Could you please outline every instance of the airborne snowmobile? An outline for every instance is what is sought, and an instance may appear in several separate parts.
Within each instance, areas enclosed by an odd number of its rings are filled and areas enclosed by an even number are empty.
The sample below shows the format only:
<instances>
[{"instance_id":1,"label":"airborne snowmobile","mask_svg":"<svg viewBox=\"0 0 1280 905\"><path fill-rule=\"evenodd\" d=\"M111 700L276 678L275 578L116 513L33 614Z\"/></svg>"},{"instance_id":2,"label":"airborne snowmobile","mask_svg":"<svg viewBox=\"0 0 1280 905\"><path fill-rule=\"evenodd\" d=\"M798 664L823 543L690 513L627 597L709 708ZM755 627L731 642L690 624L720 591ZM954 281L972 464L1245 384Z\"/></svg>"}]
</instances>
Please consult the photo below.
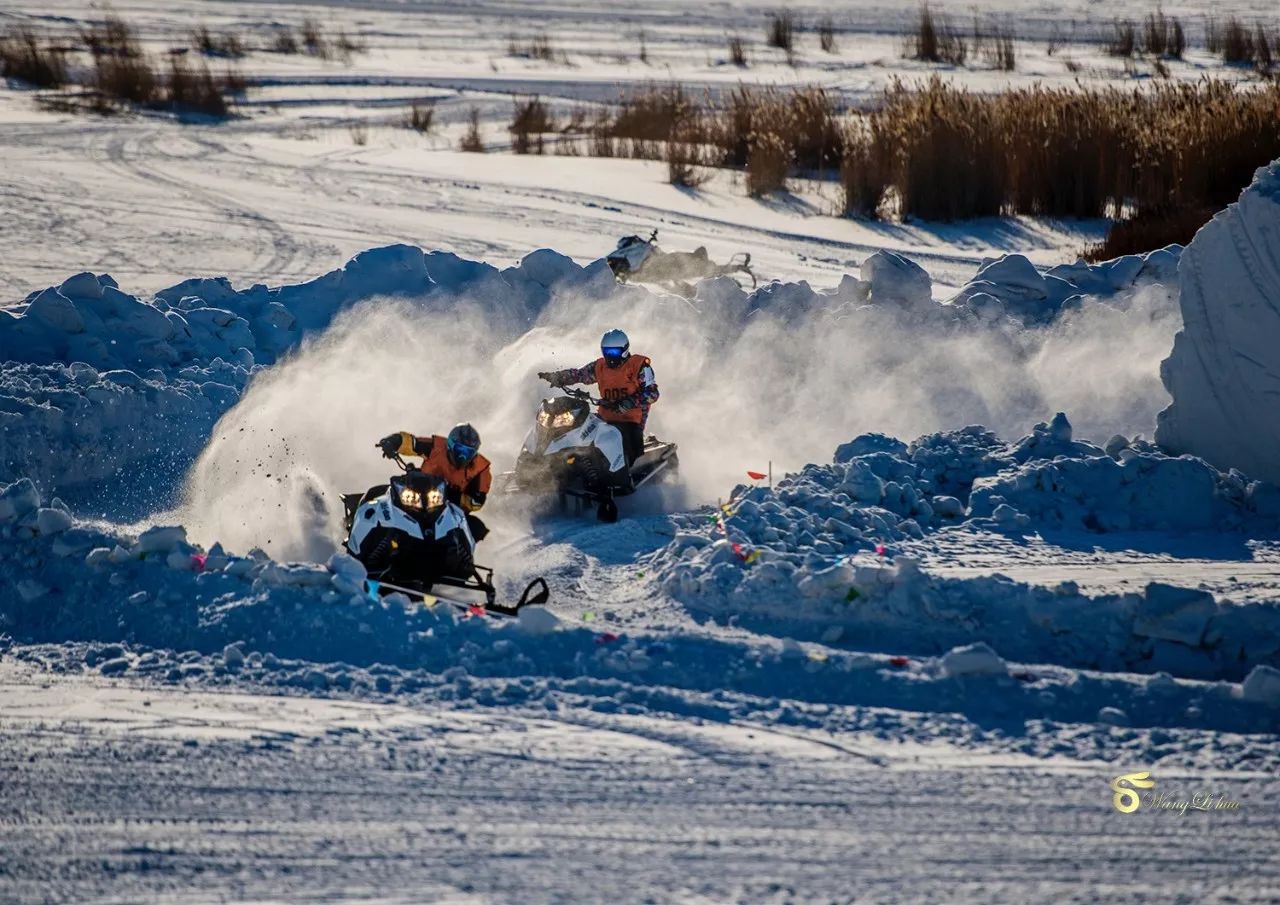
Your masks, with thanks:
<instances>
[{"instance_id":1,"label":"airborne snowmobile","mask_svg":"<svg viewBox=\"0 0 1280 905\"><path fill-rule=\"evenodd\" d=\"M443 601L464 610L479 605L489 612L514 616L522 606L544 604L550 596L544 578L532 580L514 606L497 604L492 570L474 564L475 541L463 510L448 498L445 480L422 471L398 456L393 457L404 473L363 493L343 494L345 549L367 568L370 589L380 594L398 592L430 602ZM483 604L475 604L461 598L433 592L435 585L483 593Z\"/></svg>"},{"instance_id":2,"label":"airborne snowmobile","mask_svg":"<svg viewBox=\"0 0 1280 905\"><path fill-rule=\"evenodd\" d=\"M628 495L661 475L670 476L678 472L677 445L648 436L641 456L627 469L621 431L590 411L590 405L600 405L602 401L582 389L563 389L564 395L545 398L541 403L535 424L527 435L513 471L507 475L506 491L556 495L563 509L573 500L579 511L586 505L595 505L600 521L615 522L619 518L615 497Z\"/></svg>"},{"instance_id":3,"label":"airborne snowmobile","mask_svg":"<svg viewBox=\"0 0 1280 905\"><path fill-rule=\"evenodd\" d=\"M753 289L757 284L757 279L750 267L750 253L735 254L728 264L718 265L710 260L705 247L701 246L692 252L664 252L657 246L657 230L653 229L647 241L636 235L624 236L617 244L616 249L606 257L606 261L619 282L638 282L655 284L686 297L694 296L694 281L719 276L731 276L741 282L748 278Z\"/></svg>"}]
</instances>

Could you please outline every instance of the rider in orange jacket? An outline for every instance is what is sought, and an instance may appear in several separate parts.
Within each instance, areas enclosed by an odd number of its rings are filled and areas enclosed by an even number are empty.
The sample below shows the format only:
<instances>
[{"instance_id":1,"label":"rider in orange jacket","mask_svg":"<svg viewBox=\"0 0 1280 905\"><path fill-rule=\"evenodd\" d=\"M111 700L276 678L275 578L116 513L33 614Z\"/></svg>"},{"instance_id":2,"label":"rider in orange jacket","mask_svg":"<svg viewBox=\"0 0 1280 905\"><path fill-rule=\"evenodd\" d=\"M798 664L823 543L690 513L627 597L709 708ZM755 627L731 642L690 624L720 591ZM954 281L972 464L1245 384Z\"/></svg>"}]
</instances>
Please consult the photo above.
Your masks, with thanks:
<instances>
[{"instance_id":1,"label":"rider in orange jacket","mask_svg":"<svg viewBox=\"0 0 1280 905\"><path fill-rule=\"evenodd\" d=\"M540 372L538 376L557 388L581 384L597 384L602 401L597 412L602 419L618 428L622 435L627 464L631 465L644 451L644 430L650 408L660 395L650 360L647 356L630 354L628 337L622 330L614 329L604 334L601 341L601 357L583 367L552 372Z\"/></svg>"},{"instance_id":2,"label":"rider in orange jacket","mask_svg":"<svg viewBox=\"0 0 1280 905\"><path fill-rule=\"evenodd\" d=\"M489 460L478 452L480 444L479 434L470 424L459 423L446 436L416 436L408 432L399 432L383 438L378 444L387 458L399 456L420 456L423 460L421 471L443 479L448 487L448 499L465 510L473 538L478 541L488 534L488 529L475 513L483 507L491 487L492 479Z\"/></svg>"}]
</instances>

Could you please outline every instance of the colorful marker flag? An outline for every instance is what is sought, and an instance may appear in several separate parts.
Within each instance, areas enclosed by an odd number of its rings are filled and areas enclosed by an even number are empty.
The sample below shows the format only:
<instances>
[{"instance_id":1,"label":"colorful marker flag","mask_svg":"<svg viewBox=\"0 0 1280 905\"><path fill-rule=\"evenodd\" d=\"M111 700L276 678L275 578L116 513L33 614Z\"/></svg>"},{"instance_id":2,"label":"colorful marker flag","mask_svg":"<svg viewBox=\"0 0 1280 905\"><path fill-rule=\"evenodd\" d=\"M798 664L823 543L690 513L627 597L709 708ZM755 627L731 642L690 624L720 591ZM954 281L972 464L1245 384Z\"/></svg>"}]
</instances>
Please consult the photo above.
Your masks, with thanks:
<instances>
[{"instance_id":1,"label":"colorful marker flag","mask_svg":"<svg viewBox=\"0 0 1280 905\"><path fill-rule=\"evenodd\" d=\"M894 656L889 658L889 662L892 666L899 667L906 667L909 663L909 658L902 656Z\"/></svg>"},{"instance_id":2,"label":"colorful marker flag","mask_svg":"<svg viewBox=\"0 0 1280 905\"><path fill-rule=\"evenodd\" d=\"M766 478L767 474L749 470L745 473L753 480L762 480Z\"/></svg>"}]
</instances>

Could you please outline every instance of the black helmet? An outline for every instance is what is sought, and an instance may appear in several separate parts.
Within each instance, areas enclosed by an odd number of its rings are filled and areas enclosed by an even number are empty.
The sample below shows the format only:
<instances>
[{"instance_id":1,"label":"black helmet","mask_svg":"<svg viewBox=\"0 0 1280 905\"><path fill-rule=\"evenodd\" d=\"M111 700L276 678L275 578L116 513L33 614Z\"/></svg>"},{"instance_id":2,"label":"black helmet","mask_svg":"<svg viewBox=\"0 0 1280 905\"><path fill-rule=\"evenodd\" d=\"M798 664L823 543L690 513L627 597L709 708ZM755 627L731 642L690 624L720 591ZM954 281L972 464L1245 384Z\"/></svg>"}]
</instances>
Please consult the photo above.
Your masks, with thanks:
<instances>
[{"instance_id":1,"label":"black helmet","mask_svg":"<svg viewBox=\"0 0 1280 905\"><path fill-rule=\"evenodd\" d=\"M456 467L464 467L472 462L476 456L481 442L480 435L473 426L468 423L459 423L452 428L447 437L447 455L452 464Z\"/></svg>"}]
</instances>

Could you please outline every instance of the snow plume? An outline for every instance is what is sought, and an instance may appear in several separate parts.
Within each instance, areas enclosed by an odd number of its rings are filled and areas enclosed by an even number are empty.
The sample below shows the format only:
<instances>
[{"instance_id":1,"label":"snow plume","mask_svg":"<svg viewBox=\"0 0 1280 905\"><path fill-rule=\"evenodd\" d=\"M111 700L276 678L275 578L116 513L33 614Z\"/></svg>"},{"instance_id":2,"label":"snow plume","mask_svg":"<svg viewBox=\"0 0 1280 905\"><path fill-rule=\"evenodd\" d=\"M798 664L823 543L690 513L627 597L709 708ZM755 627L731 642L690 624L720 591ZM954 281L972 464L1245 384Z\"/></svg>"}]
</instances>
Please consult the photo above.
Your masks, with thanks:
<instances>
[{"instance_id":1,"label":"snow plume","mask_svg":"<svg viewBox=\"0 0 1280 905\"><path fill-rule=\"evenodd\" d=\"M811 462L828 462L835 447L861 432L880 431L909 439L927 432L979 423L1014 437L1057 410L1070 412L1081 436L1109 437L1112 433L1152 432L1156 413L1167 401L1157 370L1179 324L1176 304L1164 287L1151 285L1105 303L1089 299L1045 328L988 327L886 307L863 306L836 313L807 314L790 305L774 305L744 319L704 297L690 303L668 297L639 304L625 296L586 305L567 297L547 309L538 330L518 340L519 361L537 360L542 367L578 366L595 357L600 332L616 325L629 331L633 351L652 357L662 394L649 422L653 432L680 443L682 474L695 500L722 497L749 469L763 471L772 460L776 473Z\"/></svg>"},{"instance_id":2,"label":"snow plume","mask_svg":"<svg viewBox=\"0 0 1280 905\"><path fill-rule=\"evenodd\" d=\"M1157 370L1178 326L1177 306L1165 288L1155 285L1070 306L1049 326L1025 329L1006 319L987 324L936 305L866 304L838 293L815 293L803 284L774 284L749 297L724 280L704 284L694 301L629 287L602 294L590 288L580 295L566 279L527 329L493 321L494 300L486 294L460 295L443 305L380 297L358 304L277 365L257 375L239 404L222 419L188 480L184 521L199 540L221 539L231 550L260 545L277 557L323 557L339 533L337 495L386 481L389 470L373 443L395 430L442 434L459 419L475 423L497 471L510 467L542 396L552 392L535 377L538 371L580 366L597 358L599 335L616 326L629 332L634 352L652 357L662 394L650 417L650 431L679 443L686 502L712 501L772 461L777 475L810 462L828 462L834 447L861 432L878 431L905 437L977 423L1015 437L1057 409L1069 412L1079 434L1104 440L1113 433L1149 432L1166 399ZM489 514L501 523L513 507L506 500Z\"/></svg>"},{"instance_id":3,"label":"snow plume","mask_svg":"<svg viewBox=\"0 0 1280 905\"><path fill-rule=\"evenodd\" d=\"M332 550L340 529L340 493L357 491L385 481L394 468L375 447L377 439L401 429L421 433L444 432L458 420L474 419L481 430L506 421L494 417L501 408L500 393L493 387L499 346L490 339L478 307L460 303L452 316L430 311L402 299L374 298L341 315L327 331L308 341L279 364L257 375L238 404L223 417L188 478L182 519L194 536L221 541L230 549L244 550L256 545L279 557L322 557ZM512 437L486 433L486 447L508 448Z\"/></svg>"}]
</instances>

